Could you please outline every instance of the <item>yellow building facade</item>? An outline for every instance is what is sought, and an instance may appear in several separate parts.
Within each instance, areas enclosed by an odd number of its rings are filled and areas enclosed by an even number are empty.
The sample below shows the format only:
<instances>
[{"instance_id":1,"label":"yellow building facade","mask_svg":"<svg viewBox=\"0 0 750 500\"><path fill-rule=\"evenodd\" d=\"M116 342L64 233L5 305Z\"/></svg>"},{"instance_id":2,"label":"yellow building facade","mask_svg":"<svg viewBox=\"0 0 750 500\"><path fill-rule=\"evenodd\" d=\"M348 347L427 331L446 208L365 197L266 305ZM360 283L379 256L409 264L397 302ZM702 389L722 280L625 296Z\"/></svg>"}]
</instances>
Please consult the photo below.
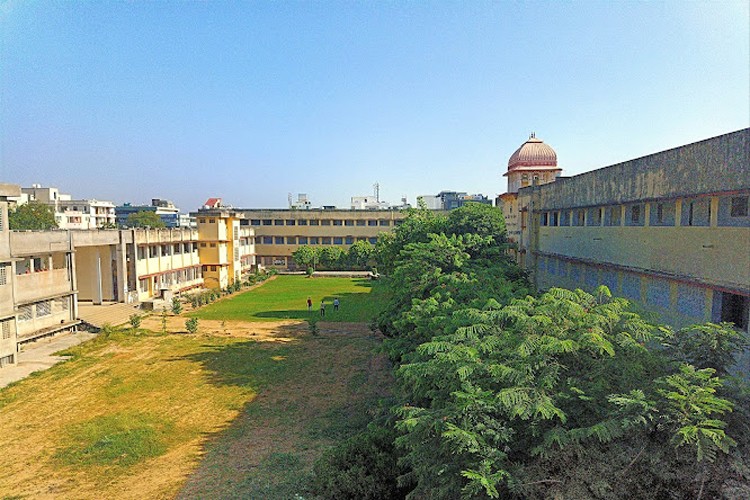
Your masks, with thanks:
<instances>
[{"instance_id":1,"label":"yellow building facade","mask_svg":"<svg viewBox=\"0 0 750 500\"><path fill-rule=\"evenodd\" d=\"M519 259L530 271L539 289L560 286L592 290L601 284L608 286L613 293L638 302L670 323L678 325L707 321L730 321L747 332L750 318L750 128L739 131L636 159L543 185L520 188L515 197L505 197L505 210L515 211Z\"/></svg>"},{"instance_id":2,"label":"yellow building facade","mask_svg":"<svg viewBox=\"0 0 750 500\"><path fill-rule=\"evenodd\" d=\"M255 267L254 231L249 226L242 227L240 221L244 218L243 214L232 210L219 208L201 210L195 214L199 241L199 253L205 287L210 288L225 288L236 281L241 281L244 275Z\"/></svg>"},{"instance_id":3,"label":"yellow building facade","mask_svg":"<svg viewBox=\"0 0 750 500\"><path fill-rule=\"evenodd\" d=\"M256 261L262 266L295 269L296 267L291 254L301 246L336 246L347 247L358 241L367 241L374 245L377 241L381 233L390 231L406 217L405 212L398 210L366 210L314 209L296 210L290 209L241 209L244 216L242 224L254 229Z\"/></svg>"}]
</instances>

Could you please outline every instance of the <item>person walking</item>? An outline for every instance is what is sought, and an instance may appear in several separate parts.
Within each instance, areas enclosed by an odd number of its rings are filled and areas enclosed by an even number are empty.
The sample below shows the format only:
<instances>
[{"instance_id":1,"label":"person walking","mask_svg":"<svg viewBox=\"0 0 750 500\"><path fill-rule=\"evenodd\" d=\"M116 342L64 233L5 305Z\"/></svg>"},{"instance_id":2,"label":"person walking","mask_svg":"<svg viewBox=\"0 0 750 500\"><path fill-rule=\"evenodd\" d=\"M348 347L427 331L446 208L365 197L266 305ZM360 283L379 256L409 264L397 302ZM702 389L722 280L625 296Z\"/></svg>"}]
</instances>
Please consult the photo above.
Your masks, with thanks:
<instances>
[{"instance_id":1,"label":"person walking","mask_svg":"<svg viewBox=\"0 0 750 500\"><path fill-rule=\"evenodd\" d=\"M320 315L321 317L325 317L325 311L326 313L325 306L326 308L324 300L322 300L320 306Z\"/></svg>"},{"instance_id":2,"label":"person walking","mask_svg":"<svg viewBox=\"0 0 750 500\"><path fill-rule=\"evenodd\" d=\"M335 298L333 302L334 310L334 311L338 311L340 302L338 298Z\"/></svg>"},{"instance_id":3,"label":"person walking","mask_svg":"<svg viewBox=\"0 0 750 500\"><path fill-rule=\"evenodd\" d=\"M308 312L310 312L312 311L312 307L313 303L310 296L309 298L308 296L307 300L307 304Z\"/></svg>"}]
</instances>

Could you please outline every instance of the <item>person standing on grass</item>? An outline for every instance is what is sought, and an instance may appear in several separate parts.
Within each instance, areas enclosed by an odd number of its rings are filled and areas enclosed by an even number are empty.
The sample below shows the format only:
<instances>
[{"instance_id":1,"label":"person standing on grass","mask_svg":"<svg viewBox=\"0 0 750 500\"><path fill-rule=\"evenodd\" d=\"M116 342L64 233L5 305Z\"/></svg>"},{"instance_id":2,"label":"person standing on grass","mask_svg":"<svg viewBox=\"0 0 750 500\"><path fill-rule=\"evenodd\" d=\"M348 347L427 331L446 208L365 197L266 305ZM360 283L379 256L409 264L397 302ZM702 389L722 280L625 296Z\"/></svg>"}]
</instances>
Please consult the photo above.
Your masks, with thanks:
<instances>
[{"instance_id":1,"label":"person standing on grass","mask_svg":"<svg viewBox=\"0 0 750 500\"><path fill-rule=\"evenodd\" d=\"M313 303L310 296L309 298L308 296L307 300L307 304L308 312L310 312L312 311L312 307Z\"/></svg>"},{"instance_id":2,"label":"person standing on grass","mask_svg":"<svg viewBox=\"0 0 750 500\"><path fill-rule=\"evenodd\" d=\"M326 313L325 306L326 308L324 300L321 300L320 309L320 315L321 317L325 317L325 311Z\"/></svg>"},{"instance_id":3,"label":"person standing on grass","mask_svg":"<svg viewBox=\"0 0 750 500\"><path fill-rule=\"evenodd\" d=\"M334 311L338 311L340 302L338 298L335 298L333 302L334 310Z\"/></svg>"}]
</instances>

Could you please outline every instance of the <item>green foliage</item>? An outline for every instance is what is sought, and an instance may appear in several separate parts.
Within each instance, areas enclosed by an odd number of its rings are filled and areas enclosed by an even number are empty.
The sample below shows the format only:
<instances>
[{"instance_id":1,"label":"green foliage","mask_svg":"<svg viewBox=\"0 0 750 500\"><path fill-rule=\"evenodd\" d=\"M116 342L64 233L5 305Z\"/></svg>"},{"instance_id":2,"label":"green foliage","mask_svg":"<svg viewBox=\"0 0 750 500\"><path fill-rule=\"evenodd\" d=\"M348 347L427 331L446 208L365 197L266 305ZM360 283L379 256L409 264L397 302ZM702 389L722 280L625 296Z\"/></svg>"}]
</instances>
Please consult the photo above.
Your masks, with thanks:
<instances>
[{"instance_id":1,"label":"green foliage","mask_svg":"<svg viewBox=\"0 0 750 500\"><path fill-rule=\"evenodd\" d=\"M190 334L195 334L198 332L199 322L198 318L190 318L185 322L185 326L187 330Z\"/></svg>"},{"instance_id":2,"label":"green foliage","mask_svg":"<svg viewBox=\"0 0 750 500\"><path fill-rule=\"evenodd\" d=\"M748 348L749 344L745 333L732 327L731 323L706 323L702 325L691 325L676 332L666 327L661 329L661 342L672 358L691 364L698 368L713 368L720 375L727 375L729 368L735 363L734 354Z\"/></svg>"},{"instance_id":3,"label":"green foliage","mask_svg":"<svg viewBox=\"0 0 750 500\"><path fill-rule=\"evenodd\" d=\"M54 211L52 207L33 201L16 207L16 209L8 213L8 222L10 230L43 230L56 229L58 226L54 216Z\"/></svg>"},{"instance_id":4,"label":"green foliage","mask_svg":"<svg viewBox=\"0 0 750 500\"><path fill-rule=\"evenodd\" d=\"M135 313L129 316L129 322L133 330L137 330L140 326L141 325L142 317L138 314Z\"/></svg>"},{"instance_id":5,"label":"green foliage","mask_svg":"<svg viewBox=\"0 0 750 500\"><path fill-rule=\"evenodd\" d=\"M144 228L162 228L166 227L165 224L159 216L154 211L140 211L129 214L127 218L127 227Z\"/></svg>"},{"instance_id":6,"label":"green foliage","mask_svg":"<svg viewBox=\"0 0 750 500\"><path fill-rule=\"evenodd\" d=\"M171 303L171 310L173 314L178 315L182 313L183 309L182 302L181 304L181 299L178 297L173 297Z\"/></svg>"},{"instance_id":7,"label":"green foliage","mask_svg":"<svg viewBox=\"0 0 750 500\"><path fill-rule=\"evenodd\" d=\"M405 470L398 462L398 454L394 444L396 435L394 430L385 427L371 426L365 432L355 435L325 454L314 466L314 476L311 487L311 492L318 497L334 499L369 499L374 500L403 498L409 489L398 485L397 479Z\"/></svg>"},{"instance_id":8,"label":"green foliage","mask_svg":"<svg viewBox=\"0 0 750 500\"><path fill-rule=\"evenodd\" d=\"M366 270L373 262L374 248L368 241L357 241L347 249L341 246L336 246L314 247L304 245L295 250L292 255L295 262L298 266L305 267L310 275L315 269L332 270Z\"/></svg>"}]
</instances>

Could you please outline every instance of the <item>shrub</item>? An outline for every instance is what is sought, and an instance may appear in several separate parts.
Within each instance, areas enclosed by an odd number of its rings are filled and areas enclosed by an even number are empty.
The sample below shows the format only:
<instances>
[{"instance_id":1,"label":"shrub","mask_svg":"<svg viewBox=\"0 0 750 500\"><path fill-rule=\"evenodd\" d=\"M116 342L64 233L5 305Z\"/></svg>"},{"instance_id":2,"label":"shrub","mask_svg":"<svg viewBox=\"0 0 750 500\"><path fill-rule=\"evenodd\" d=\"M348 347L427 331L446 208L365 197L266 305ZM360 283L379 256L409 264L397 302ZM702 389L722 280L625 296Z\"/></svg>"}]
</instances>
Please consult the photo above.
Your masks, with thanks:
<instances>
[{"instance_id":1,"label":"shrub","mask_svg":"<svg viewBox=\"0 0 750 500\"><path fill-rule=\"evenodd\" d=\"M131 326L133 330L137 330L140 327L142 319L140 315L136 313L130 315L129 320Z\"/></svg>"},{"instance_id":2,"label":"shrub","mask_svg":"<svg viewBox=\"0 0 750 500\"><path fill-rule=\"evenodd\" d=\"M198 319L196 318L191 318L186 321L185 325L188 332L192 334L196 334L198 330Z\"/></svg>"},{"instance_id":3,"label":"shrub","mask_svg":"<svg viewBox=\"0 0 750 500\"><path fill-rule=\"evenodd\" d=\"M335 448L329 451L314 464L314 475L311 486L312 493L323 498L392 499L404 498L409 489L397 485L397 479L404 471L398 463L398 456L394 443L397 434L391 429L373 425L365 431L348 439Z\"/></svg>"},{"instance_id":4,"label":"shrub","mask_svg":"<svg viewBox=\"0 0 750 500\"><path fill-rule=\"evenodd\" d=\"M172 304L171 309L173 314L178 315L182 313L183 309L181 301L179 297L173 297L172 300Z\"/></svg>"}]
</instances>

